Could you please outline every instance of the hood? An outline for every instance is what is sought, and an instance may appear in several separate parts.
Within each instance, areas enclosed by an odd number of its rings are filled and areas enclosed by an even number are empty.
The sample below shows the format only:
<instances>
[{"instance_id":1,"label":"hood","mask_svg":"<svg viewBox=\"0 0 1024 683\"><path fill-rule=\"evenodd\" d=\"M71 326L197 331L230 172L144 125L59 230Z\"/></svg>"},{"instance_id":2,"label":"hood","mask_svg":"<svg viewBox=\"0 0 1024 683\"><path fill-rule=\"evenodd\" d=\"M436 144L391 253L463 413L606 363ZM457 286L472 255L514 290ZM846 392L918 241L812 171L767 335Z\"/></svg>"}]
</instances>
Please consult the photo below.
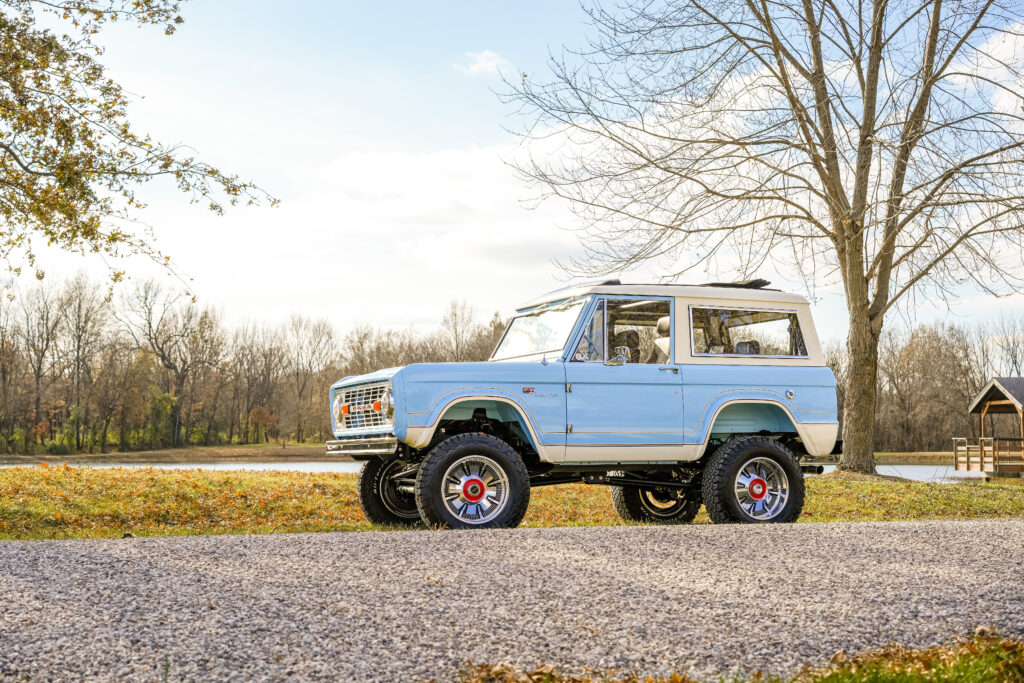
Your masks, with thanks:
<instances>
[{"instance_id":1,"label":"hood","mask_svg":"<svg viewBox=\"0 0 1024 683\"><path fill-rule=\"evenodd\" d=\"M334 383L331 387L331 390L347 386L372 382L386 381L392 379L404 366L379 370L368 374L349 376L342 379Z\"/></svg>"}]
</instances>

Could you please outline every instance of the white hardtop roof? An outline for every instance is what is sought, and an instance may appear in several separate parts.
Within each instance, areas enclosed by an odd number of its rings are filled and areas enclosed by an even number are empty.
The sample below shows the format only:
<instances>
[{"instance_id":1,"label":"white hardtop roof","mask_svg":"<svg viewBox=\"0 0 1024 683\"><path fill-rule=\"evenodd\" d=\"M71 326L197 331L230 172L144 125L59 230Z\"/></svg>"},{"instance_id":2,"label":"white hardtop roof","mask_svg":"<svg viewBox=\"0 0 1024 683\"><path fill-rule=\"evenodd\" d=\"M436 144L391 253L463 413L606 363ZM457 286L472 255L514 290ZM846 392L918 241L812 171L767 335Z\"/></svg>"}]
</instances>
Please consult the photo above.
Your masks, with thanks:
<instances>
[{"instance_id":1,"label":"white hardtop roof","mask_svg":"<svg viewBox=\"0 0 1024 683\"><path fill-rule=\"evenodd\" d=\"M720 302L755 303L808 304L807 299L802 295L775 290L741 285L730 286L726 283L702 285L674 284L623 284L616 281L604 281L578 284L555 290L537 298L519 307L519 310L530 308L549 302L573 298L590 294L604 294L624 296L666 296L705 300L709 303Z\"/></svg>"}]
</instances>

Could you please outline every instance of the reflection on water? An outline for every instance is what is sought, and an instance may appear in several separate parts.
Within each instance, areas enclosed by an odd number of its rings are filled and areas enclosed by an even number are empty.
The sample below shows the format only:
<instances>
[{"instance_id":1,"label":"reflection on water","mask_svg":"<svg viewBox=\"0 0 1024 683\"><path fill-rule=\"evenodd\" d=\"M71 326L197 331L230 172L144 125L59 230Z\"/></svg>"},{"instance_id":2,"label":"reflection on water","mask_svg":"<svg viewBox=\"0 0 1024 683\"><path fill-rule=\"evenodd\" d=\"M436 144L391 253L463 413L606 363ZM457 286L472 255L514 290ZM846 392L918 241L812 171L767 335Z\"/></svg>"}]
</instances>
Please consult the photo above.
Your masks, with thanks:
<instances>
[{"instance_id":1,"label":"reflection on water","mask_svg":"<svg viewBox=\"0 0 1024 683\"><path fill-rule=\"evenodd\" d=\"M879 475L895 476L918 481L943 482L950 482L965 479L980 479L985 475L980 472L972 472L956 471L952 466L944 465L877 465L876 470ZM835 465L825 465L823 471L828 472L835 470Z\"/></svg>"},{"instance_id":2,"label":"reflection on water","mask_svg":"<svg viewBox=\"0 0 1024 683\"><path fill-rule=\"evenodd\" d=\"M152 464L138 463L68 463L72 466L100 468L113 468L117 467L134 468L150 467L160 469L195 469L233 471L239 470L307 472L312 473L358 473L362 463L354 462L285 461L287 462L228 462L206 463L156 463ZM948 482L960 479L976 479L982 477L982 472L957 472L951 466L939 465L880 465L876 467L879 474L894 476L920 481ZM834 470L836 465L824 465L825 472ZM0 467L10 467L14 465L0 465ZM62 463L49 463L55 465Z\"/></svg>"}]
</instances>

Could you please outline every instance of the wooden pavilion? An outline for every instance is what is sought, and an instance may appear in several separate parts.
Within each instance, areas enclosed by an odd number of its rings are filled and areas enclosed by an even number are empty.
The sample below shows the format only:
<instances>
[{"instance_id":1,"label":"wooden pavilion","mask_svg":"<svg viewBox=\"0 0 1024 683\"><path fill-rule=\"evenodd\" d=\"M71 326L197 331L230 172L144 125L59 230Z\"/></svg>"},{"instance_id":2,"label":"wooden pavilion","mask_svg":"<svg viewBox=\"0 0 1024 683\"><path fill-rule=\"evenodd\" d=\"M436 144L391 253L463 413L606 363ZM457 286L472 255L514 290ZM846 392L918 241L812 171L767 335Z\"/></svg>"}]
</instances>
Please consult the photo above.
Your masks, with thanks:
<instances>
[{"instance_id":1,"label":"wooden pavilion","mask_svg":"<svg viewBox=\"0 0 1024 683\"><path fill-rule=\"evenodd\" d=\"M970 443L967 438L954 438L954 465L956 470L984 472L992 476L1024 476L1024 378L992 378L970 405L969 414L978 415L980 424L979 437L976 443ZM986 436L986 417L1000 414L1010 414L1016 416L1014 434L1007 436L1000 436L994 433Z\"/></svg>"}]
</instances>

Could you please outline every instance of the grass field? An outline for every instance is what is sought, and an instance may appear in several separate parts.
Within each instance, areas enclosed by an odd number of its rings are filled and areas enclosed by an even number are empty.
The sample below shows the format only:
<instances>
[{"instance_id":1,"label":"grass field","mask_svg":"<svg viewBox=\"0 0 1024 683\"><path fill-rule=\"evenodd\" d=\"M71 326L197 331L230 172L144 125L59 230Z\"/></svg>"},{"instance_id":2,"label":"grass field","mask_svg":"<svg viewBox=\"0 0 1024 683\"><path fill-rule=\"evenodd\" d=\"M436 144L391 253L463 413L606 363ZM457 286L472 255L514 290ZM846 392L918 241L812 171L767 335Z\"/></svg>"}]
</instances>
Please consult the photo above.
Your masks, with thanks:
<instances>
[{"instance_id":1,"label":"grass field","mask_svg":"<svg viewBox=\"0 0 1024 683\"><path fill-rule=\"evenodd\" d=\"M220 446L195 446L155 450L123 452L112 450L107 453L76 453L65 455L22 455L0 454L0 464L32 465L45 461L52 461L79 463L144 463L230 462L234 461L265 462L299 460L336 460L340 458L325 458L325 443L287 443L283 448L280 442L259 444L236 444Z\"/></svg>"},{"instance_id":2,"label":"grass field","mask_svg":"<svg viewBox=\"0 0 1024 683\"><path fill-rule=\"evenodd\" d=\"M323 473L134 469L99 469L58 466L0 468L0 539L48 539L118 537L129 531L137 536L367 530L380 529L368 523L358 509L355 489L356 475ZM852 481L825 476L807 479L808 497L800 522L992 518L1024 516L1024 487L976 483L946 484L894 481ZM612 525L622 524L612 508L607 487L578 484L534 489L525 527ZM708 522L702 511L696 523Z\"/></svg>"},{"instance_id":3,"label":"grass field","mask_svg":"<svg viewBox=\"0 0 1024 683\"><path fill-rule=\"evenodd\" d=\"M986 683L990 681L1004 683L1024 683L1024 643L992 636L966 639L943 646L924 649L912 649L894 645L880 650L850 655L838 653L830 667L804 672L791 679L756 676L752 680L761 683L868 683ZM577 676L560 675L557 671L545 668L530 672L519 672L504 666L478 665L464 668L459 677L460 683L695 683L691 678L678 674L665 678L640 678L630 675L605 674Z\"/></svg>"}]
</instances>

